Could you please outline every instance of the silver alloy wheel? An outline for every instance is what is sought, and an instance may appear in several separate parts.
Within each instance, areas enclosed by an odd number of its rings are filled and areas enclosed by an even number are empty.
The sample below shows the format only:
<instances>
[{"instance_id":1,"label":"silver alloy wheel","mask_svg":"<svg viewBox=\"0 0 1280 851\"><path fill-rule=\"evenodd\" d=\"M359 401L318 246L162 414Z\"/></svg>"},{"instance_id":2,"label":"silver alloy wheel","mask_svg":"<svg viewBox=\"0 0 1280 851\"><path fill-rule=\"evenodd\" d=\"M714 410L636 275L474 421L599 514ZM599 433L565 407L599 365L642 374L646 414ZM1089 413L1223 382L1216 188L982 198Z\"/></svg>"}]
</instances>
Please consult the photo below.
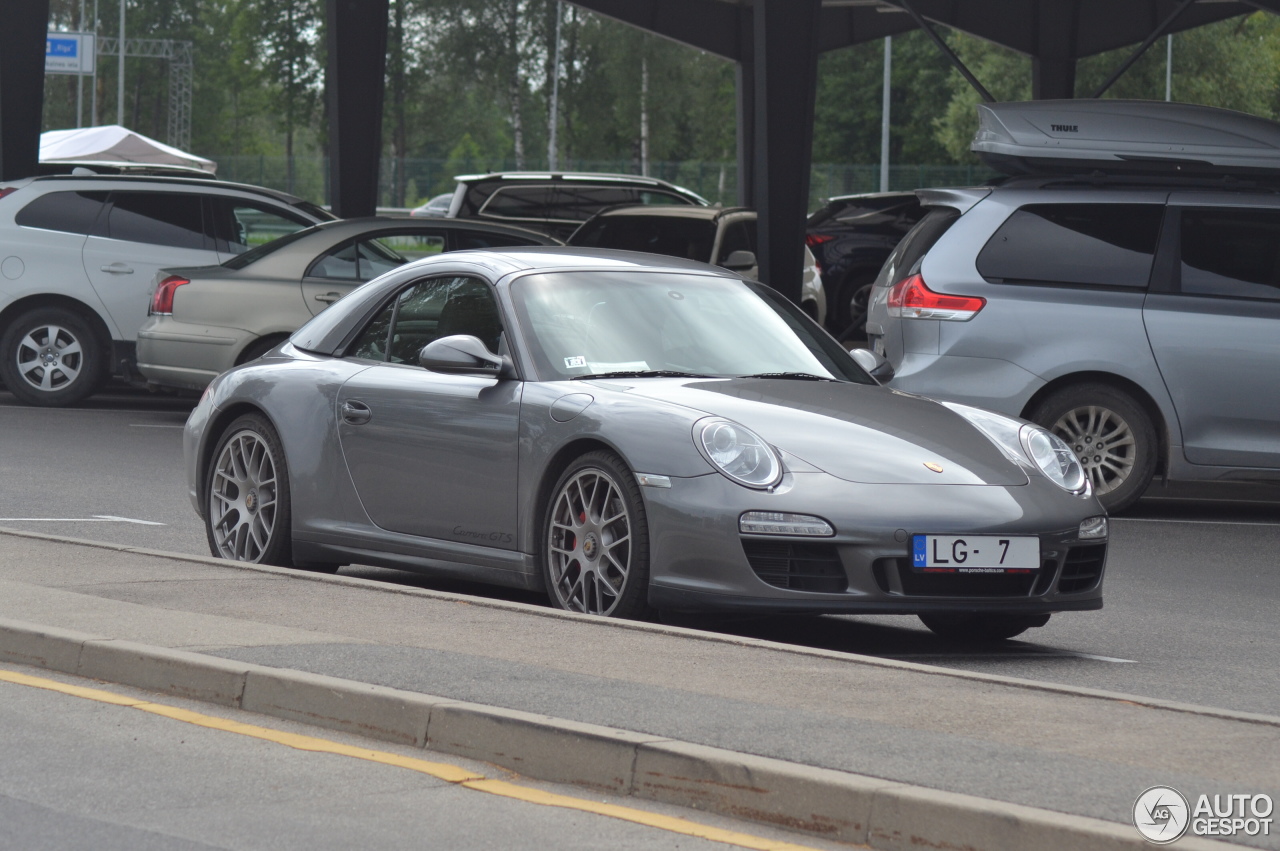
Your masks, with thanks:
<instances>
[{"instance_id":1,"label":"silver alloy wheel","mask_svg":"<svg viewBox=\"0 0 1280 851\"><path fill-rule=\"evenodd\" d=\"M276 464L269 447L262 436L251 430L244 430L233 436L225 445L212 471L208 509L213 541L220 557L239 561L258 562L269 544L275 526L277 503Z\"/></svg>"},{"instance_id":2,"label":"silver alloy wheel","mask_svg":"<svg viewBox=\"0 0 1280 851\"><path fill-rule=\"evenodd\" d=\"M33 328L20 340L14 355L19 376L31 387L42 392L52 392L60 390L74 382L81 372L84 356L82 342L67 328L53 324L42 324Z\"/></svg>"},{"instance_id":3,"label":"silver alloy wheel","mask_svg":"<svg viewBox=\"0 0 1280 851\"><path fill-rule=\"evenodd\" d=\"M632 521L618 484L602 469L590 467L580 471L565 483L555 497L549 523L547 546L553 591L567 610L609 616L617 606L631 569Z\"/></svg>"},{"instance_id":4,"label":"silver alloy wheel","mask_svg":"<svg viewBox=\"0 0 1280 851\"><path fill-rule=\"evenodd\" d=\"M1121 486L1132 472L1136 458L1136 442L1133 430L1127 422L1112 410L1099 406L1084 406L1067 411L1053 425L1051 430L1065 441L1075 452L1092 484L1095 494L1105 494Z\"/></svg>"}]
</instances>

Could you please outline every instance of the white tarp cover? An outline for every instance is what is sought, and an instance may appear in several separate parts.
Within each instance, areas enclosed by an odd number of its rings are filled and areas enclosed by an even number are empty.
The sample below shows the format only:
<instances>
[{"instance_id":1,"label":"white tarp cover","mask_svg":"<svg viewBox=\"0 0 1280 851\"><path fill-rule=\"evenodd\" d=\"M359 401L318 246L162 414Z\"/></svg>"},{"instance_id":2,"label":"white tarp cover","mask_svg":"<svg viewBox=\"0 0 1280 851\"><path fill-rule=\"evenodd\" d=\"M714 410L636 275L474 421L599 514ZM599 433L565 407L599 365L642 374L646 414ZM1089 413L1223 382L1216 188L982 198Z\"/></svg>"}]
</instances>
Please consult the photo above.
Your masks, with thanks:
<instances>
[{"instance_id":1,"label":"white tarp cover","mask_svg":"<svg viewBox=\"0 0 1280 851\"><path fill-rule=\"evenodd\" d=\"M154 140L119 125L107 125L89 128L47 131L41 134L39 161L44 162L75 161L80 162L120 162L182 166L199 169L212 174L217 170L215 161L193 155Z\"/></svg>"}]
</instances>

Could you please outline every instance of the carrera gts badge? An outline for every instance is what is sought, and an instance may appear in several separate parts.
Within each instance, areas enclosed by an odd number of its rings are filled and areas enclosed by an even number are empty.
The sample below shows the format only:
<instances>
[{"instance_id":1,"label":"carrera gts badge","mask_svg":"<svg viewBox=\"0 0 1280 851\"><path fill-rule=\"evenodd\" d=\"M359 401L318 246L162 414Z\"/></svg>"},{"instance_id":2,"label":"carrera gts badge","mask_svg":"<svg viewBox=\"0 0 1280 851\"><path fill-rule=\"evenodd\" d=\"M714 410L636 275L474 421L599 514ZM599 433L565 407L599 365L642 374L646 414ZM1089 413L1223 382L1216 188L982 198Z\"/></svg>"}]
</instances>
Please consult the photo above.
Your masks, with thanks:
<instances>
[{"instance_id":1,"label":"carrera gts badge","mask_svg":"<svg viewBox=\"0 0 1280 851\"><path fill-rule=\"evenodd\" d=\"M928 469L936 473L943 473L943 467L937 463L931 462L924 462L924 466Z\"/></svg>"}]
</instances>

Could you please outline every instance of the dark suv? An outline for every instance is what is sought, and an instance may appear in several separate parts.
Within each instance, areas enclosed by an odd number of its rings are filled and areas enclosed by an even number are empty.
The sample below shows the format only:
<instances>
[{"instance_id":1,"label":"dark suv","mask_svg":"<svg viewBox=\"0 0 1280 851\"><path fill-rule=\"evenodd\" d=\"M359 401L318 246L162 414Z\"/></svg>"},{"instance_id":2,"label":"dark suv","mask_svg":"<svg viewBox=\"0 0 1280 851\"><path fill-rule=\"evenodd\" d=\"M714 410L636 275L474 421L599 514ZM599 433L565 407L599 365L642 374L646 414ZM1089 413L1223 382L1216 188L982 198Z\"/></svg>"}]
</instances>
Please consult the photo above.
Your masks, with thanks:
<instances>
[{"instance_id":1,"label":"dark suv","mask_svg":"<svg viewBox=\"0 0 1280 851\"><path fill-rule=\"evenodd\" d=\"M809 217L806 227L806 243L814 255L821 270L827 298L826 323L829 330L841 341L863 340L869 295L877 273L890 253L925 213L913 191L834 196L820 209Z\"/></svg>"},{"instance_id":2,"label":"dark suv","mask_svg":"<svg viewBox=\"0 0 1280 851\"><path fill-rule=\"evenodd\" d=\"M605 208L623 205L653 205L710 206L706 200L689 190L654 178L621 174L513 172L460 176L448 216L460 218L480 218L520 225L547 233L563 241L567 239L582 223Z\"/></svg>"}]
</instances>

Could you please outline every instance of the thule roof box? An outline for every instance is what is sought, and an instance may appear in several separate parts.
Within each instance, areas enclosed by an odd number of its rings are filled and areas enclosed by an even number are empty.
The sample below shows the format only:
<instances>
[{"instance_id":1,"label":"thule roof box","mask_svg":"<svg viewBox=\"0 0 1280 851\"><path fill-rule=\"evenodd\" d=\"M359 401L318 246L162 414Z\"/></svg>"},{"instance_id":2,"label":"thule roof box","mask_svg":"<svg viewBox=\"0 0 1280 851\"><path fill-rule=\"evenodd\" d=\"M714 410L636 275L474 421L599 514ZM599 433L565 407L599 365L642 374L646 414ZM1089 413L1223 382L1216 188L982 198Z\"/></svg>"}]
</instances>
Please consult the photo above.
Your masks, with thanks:
<instances>
[{"instance_id":1,"label":"thule roof box","mask_svg":"<svg viewBox=\"0 0 1280 851\"><path fill-rule=\"evenodd\" d=\"M1009 175L1083 174L1093 172L1123 175L1280 176L1280 123L1230 110L1187 104L1147 101L1081 99L979 104L979 127L971 147L987 165Z\"/></svg>"}]
</instances>

